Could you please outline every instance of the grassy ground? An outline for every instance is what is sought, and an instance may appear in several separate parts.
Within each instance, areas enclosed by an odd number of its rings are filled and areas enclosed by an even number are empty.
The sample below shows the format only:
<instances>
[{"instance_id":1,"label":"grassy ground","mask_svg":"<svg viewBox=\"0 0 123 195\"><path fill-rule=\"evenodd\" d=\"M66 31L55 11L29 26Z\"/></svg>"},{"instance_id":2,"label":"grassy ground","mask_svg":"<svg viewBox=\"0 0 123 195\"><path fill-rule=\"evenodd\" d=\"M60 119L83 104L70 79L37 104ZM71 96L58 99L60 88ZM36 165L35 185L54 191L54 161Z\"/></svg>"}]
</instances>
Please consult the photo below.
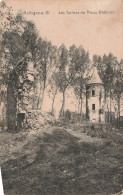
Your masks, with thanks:
<instances>
[{"instance_id":1,"label":"grassy ground","mask_svg":"<svg viewBox=\"0 0 123 195\"><path fill-rule=\"evenodd\" d=\"M36 131L31 130L27 132L20 132L17 134L13 134L5 132L1 133L1 140L0 144L1 148L1 158L3 181L5 194L18 195L34 195L63 195L67 194L72 195L76 195L97 194L102 195L115 194L123 189L122 184L123 167L122 166L122 138L120 132L109 129L107 135L101 136L97 133L97 136L93 132L93 137L90 132L97 128L86 125L82 126L66 123L66 124L53 126L47 125ZM98 127L96 132L98 132L102 127Z\"/></svg>"}]
</instances>

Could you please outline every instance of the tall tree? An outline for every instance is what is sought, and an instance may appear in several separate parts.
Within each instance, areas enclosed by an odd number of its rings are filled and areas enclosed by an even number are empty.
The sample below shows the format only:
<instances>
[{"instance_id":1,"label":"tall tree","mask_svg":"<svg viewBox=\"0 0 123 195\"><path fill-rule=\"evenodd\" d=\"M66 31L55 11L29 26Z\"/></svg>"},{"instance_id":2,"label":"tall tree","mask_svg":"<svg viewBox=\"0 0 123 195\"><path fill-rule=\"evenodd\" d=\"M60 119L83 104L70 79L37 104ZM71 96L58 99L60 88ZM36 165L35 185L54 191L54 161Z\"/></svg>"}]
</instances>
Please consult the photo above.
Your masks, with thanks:
<instances>
[{"instance_id":1,"label":"tall tree","mask_svg":"<svg viewBox=\"0 0 123 195\"><path fill-rule=\"evenodd\" d=\"M29 66L28 66L31 62L32 66L34 66L36 57L35 52L36 45L37 43L38 33L34 24L33 22L27 21L23 18L22 14L18 13L15 17L11 18L9 18L10 25L9 25L2 31L1 48L1 53L2 69L4 70L2 75L3 79L3 83L6 85L7 89L7 101L8 99L7 106L8 128L10 130L15 129L16 122L17 100L22 98L22 94L24 90L22 90L23 86L21 81L19 80L27 80L25 73L26 73L30 70L28 70ZM15 102L12 104L10 103ZM12 101L9 100L11 99ZM11 111L11 116L10 114Z\"/></svg>"},{"instance_id":2,"label":"tall tree","mask_svg":"<svg viewBox=\"0 0 123 195\"><path fill-rule=\"evenodd\" d=\"M117 67L115 74L114 90L114 95L113 95L117 104L117 126L120 127L120 120L121 108L122 102L121 102L123 95L123 61L121 58L121 60Z\"/></svg>"},{"instance_id":3,"label":"tall tree","mask_svg":"<svg viewBox=\"0 0 123 195\"><path fill-rule=\"evenodd\" d=\"M57 82L59 89L62 94L63 99L62 100L62 105L60 113L60 117L62 117L64 114L65 98L65 96L66 90L69 84L68 69L68 51L63 43L59 48L58 50L59 54L58 53L59 57L58 72L56 73L56 77L58 78Z\"/></svg>"},{"instance_id":4,"label":"tall tree","mask_svg":"<svg viewBox=\"0 0 123 195\"><path fill-rule=\"evenodd\" d=\"M104 84L105 92L105 100L107 108L106 108L108 112L108 122L111 122L112 120L112 107L113 101L112 103L113 98L114 88L114 83L116 74L116 70L118 63L118 62L117 58L110 53L109 55L105 55L105 53L102 59L100 56L98 56L94 55L93 58L94 63L96 64L99 71L100 76Z\"/></svg>"},{"instance_id":5,"label":"tall tree","mask_svg":"<svg viewBox=\"0 0 123 195\"><path fill-rule=\"evenodd\" d=\"M52 115L54 115L54 108L55 98L57 94L57 93L59 90L59 78L57 78L58 74L56 73L59 71L58 66L59 61L58 56L58 50L56 46L52 46L51 55L52 59L51 57L51 63L52 65L50 67L50 72L49 70L50 74L48 76L48 83L49 87L48 92L49 97L52 99L51 112Z\"/></svg>"},{"instance_id":6,"label":"tall tree","mask_svg":"<svg viewBox=\"0 0 123 195\"><path fill-rule=\"evenodd\" d=\"M82 111L83 97L85 94L85 86L87 77L87 73L89 66L90 59L89 58L89 53L85 51L83 47L81 45L79 48L75 48L75 46L72 46L70 49L71 64L73 64L75 73L73 74L75 75L74 78L73 87L74 85L74 91L77 98L79 102L79 107L80 121L81 123L82 117Z\"/></svg>"},{"instance_id":7,"label":"tall tree","mask_svg":"<svg viewBox=\"0 0 123 195\"><path fill-rule=\"evenodd\" d=\"M36 70L37 68L38 73L37 77L39 81L39 83L38 81L40 87L39 92L38 100L37 104L37 108L41 109L42 107L44 96L45 90L47 86L50 75L51 77L51 72L53 67L55 63L56 57L55 53L56 51L56 47L54 46L52 46L51 42L48 41L40 38L38 41L38 51L37 49L38 59L39 59L37 65Z\"/></svg>"}]
</instances>

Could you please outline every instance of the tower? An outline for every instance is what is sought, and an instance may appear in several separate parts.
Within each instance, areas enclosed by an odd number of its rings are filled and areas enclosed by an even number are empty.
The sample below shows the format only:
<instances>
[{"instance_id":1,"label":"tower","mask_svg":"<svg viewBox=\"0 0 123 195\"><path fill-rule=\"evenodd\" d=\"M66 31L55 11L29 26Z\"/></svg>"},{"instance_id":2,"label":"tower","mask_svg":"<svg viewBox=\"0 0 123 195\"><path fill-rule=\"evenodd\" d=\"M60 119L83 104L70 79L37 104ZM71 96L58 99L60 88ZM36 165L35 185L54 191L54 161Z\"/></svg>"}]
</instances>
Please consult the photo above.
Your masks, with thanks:
<instances>
[{"instance_id":1,"label":"tower","mask_svg":"<svg viewBox=\"0 0 123 195\"><path fill-rule=\"evenodd\" d=\"M87 119L92 122L99 122L104 123L105 121L105 94L104 85L99 75L96 67L94 67L93 73L91 77L86 86L86 119Z\"/></svg>"}]
</instances>

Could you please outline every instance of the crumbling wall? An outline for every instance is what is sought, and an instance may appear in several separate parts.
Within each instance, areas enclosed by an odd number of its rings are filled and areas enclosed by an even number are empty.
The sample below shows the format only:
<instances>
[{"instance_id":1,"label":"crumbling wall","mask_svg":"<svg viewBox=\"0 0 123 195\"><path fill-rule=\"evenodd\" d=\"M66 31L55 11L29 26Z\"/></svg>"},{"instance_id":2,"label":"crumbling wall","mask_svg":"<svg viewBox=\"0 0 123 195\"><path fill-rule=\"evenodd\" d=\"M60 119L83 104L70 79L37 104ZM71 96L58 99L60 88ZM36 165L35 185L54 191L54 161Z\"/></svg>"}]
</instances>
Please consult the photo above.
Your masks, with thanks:
<instances>
[{"instance_id":1,"label":"crumbling wall","mask_svg":"<svg viewBox=\"0 0 123 195\"><path fill-rule=\"evenodd\" d=\"M12 83L11 82L8 84L7 91L7 114L6 112L7 118L7 122L8 130L11 131L15 131L16 127L16 120L17 104L17 100L14 94L15 94L14 91Z\"/></svg>"}]
</instances>

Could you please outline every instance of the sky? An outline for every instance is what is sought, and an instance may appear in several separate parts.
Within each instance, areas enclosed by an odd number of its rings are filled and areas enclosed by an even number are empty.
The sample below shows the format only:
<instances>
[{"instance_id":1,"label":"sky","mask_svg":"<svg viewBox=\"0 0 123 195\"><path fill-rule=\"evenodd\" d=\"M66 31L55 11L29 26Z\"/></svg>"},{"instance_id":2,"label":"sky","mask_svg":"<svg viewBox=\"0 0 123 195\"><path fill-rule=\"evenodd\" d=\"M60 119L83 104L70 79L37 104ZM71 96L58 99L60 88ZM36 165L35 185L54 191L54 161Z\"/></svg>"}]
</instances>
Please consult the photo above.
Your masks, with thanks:
<instances>
[{"instance_id":1,"label":"sky","mask_svg":"<svg viewBox=\"0 0 123 195\"><path fill-rule=\"evenodd\" d=\"M82 45L85 50L89 51L91 59L94 53L95 54L101 55L105 54L112 53L120 59L123 58L123 0L61 0L18 0L5 0L8 6L12 6L15 13L19 10L23 11L26 18L30 20L33 20L41 36L52 42L52 44L59 46L64 43L68 49L73 43L77 46ZM104 11L112 13L110 14L103 14ZM34 14L30 12L40 12L40 14ZM73 11L78 13L67 14ZM47 10L50 14L45 14ZM101 11L101 14L98 12ZM93 14L90 13L93 12Z\"/></svg>"}]
</instances>

